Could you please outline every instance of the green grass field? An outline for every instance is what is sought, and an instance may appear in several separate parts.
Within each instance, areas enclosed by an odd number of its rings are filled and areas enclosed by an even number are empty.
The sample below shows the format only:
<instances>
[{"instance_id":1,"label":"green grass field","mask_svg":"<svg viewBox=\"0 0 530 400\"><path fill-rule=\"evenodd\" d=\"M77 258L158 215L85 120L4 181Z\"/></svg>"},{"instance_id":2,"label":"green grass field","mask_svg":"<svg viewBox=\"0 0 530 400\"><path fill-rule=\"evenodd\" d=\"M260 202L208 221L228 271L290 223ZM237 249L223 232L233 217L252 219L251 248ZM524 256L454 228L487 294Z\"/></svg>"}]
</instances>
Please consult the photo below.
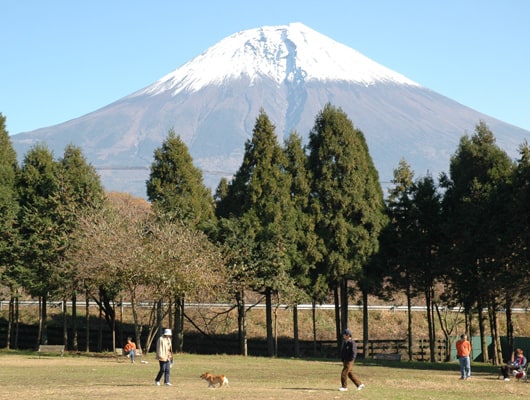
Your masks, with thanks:
<instances>
[{"instance_id":1,"label":"green grass field","mask_svg":"<svg viewBox=\"0 0 530 400\"><path fill-rule=\"evenodd\" d=\"M506 382L497 379L497 368L484 365L472 365L472 380L459 381L458 364L428 364L401 362L380 363L359 361L354 369L366 385L365 390L357 391L352 383L348 392L339 392L341 364L335 361L321 360L278 359L232 356L176 355L171 374L172 386L154 386L154 378L158 370L158 363L150 353L142 358L147 364L138 362L132 364L125 358L118 359L111 356L84 355L46 356L40 357L35 353L5 352L0 352L0 399L34 400L95 399L158 399L182 399L191 400L214 399L287 399L292 400L305 399L412 399L477 399L524 398L530 395L530 384L514 381ZM217 389L208 388L207 383L199 378L200 374L207 371L228 376L230 386Z\"/></svg>"}]
</instances>

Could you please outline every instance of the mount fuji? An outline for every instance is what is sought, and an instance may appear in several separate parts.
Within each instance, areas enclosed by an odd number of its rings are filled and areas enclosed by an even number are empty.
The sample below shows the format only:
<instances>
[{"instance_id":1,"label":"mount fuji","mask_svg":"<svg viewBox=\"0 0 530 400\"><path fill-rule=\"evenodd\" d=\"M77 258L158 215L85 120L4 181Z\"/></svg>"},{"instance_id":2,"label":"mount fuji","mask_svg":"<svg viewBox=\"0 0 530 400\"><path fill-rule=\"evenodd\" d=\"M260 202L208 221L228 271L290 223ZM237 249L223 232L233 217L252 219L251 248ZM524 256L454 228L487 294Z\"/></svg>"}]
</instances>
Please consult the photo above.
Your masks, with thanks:
<instances>
[{"instance_id":1,"label":"mount fuji","mask_svg":"<svg viewBox=\"0 0 530 400\"><path fill-rule=\"evenodd\" d=\"M298 22L283 26L270 26L242 31L226 38L151 85L84 116L56 125L10 136L19 157L37 142L45 143L57 156L62 154L66 145L72 143L80 147L90 163L96 167L106 190L128 192L137 196L146 197L145 184L155 148L159 147L170 129L174 129L187 145L196 166L202 169L205 183L213 189L222 177L230 177L241 165L245 141L251 137L253 126L262 107L274 125L280 142L293 130L306 140L318 113L328 103L341 108L363 133L382 182L388 182L402 157L407 161L418 177L430 173L435 177L442 171L448 171L450 157L456 150L462 134L472 134L477 123L482 119L493 132L499 145L512 157L517 157L517 147L530 137L530 132L490 117L447 98L369 59L355 50L337 42Z\"/></svg>"}]
</instances>

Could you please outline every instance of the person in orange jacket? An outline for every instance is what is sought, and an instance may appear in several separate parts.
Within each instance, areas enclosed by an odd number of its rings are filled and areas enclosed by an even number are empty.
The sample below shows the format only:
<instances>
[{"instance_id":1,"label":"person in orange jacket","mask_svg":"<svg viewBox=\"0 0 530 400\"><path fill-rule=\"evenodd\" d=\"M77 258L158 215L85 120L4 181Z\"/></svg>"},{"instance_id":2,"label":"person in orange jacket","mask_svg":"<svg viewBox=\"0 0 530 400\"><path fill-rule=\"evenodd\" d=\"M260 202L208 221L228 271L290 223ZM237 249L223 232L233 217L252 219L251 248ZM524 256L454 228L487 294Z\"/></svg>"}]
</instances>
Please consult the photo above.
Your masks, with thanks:
<instances>
[{"instance_id":1,"label":"person in orange jacket","mask_svg":"<svg viewBox=\"0 0 530 400\"><path fill-rule=\"evenodd\" d=\"M457 357L459 360L460 366L461 380L468 379L471 377L470 359L471 349L471 343L469 342L466 334L462 334L460 338L456 343Z\"/></svg>"},{"instance_id":2,"label":"person in orange jacket","mask_svg":"<svg viewBox=\"0 0 530 400\"><path fill-rule=\"evenodd\" d=\"M129 337L128 336L126 345L124 347L124 354L128 356L131 360L131 364L135 362L136 351L137 349L135 343L133 342L131 337Z\"/></svg>"}]
</instances>

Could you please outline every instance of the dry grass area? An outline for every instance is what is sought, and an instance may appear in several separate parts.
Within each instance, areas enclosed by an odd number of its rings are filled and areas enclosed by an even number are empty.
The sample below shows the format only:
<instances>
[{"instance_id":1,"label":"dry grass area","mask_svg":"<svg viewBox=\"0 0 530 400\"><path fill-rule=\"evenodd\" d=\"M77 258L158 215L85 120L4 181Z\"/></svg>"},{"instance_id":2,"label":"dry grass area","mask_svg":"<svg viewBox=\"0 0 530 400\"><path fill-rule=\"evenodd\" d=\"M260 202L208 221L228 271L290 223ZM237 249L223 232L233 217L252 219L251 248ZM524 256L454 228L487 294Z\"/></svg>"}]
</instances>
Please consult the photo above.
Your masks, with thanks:
<instances>
[{"instance_id":1,"label":"dry grass area","mask_svg":"<svg viewBox=\"0 0 530 400\"><path fill-rule=\"evenodd\" d=\"M369 310L369 339L407 339L407 311L399 310ZM189 308L185 311L203 330L212 334L237 334L237 315L234 311L228 314L222 314L223 310L196 310ZM318 309L316 315L316 330L317 340L335 340L335 324L334 309ZM265 313L264 309L254 309L247 314L248 320L247 332L250 338L261 337L266 337ZM293 320L292 309L283 309L277 310L277 320L275 324L279 337L293 337ZM312 311L308 309L298 311L299 334L301 340L313 340ZM426 312L414 311L412 317L413 337L418 338L428 338L428 333ZM513 313L513 319L515 334L521 337L530 336L530 313ZM354 310L349 312L349 326L358 340L362 338L363 314L361 310ZM449 325L456 323L453 335L458 335L465 330L463 315L455 312L447 312L444 317ZM499 312L498 325L501 331L501 335L505 335L506 327L505 315ZM443 339L443 333L438 320L436 320L438 338ZM475 336L479 335L478 326L475 320L472 334ZM184 328L188 331L194 331L194 327L187 321Z\"/></svg>"},{"instance_id":2,"label":"dry grass area","mask_svg":"<svg viewBox=\"0 0 530 400\"><path fill-rule=\"evenodd\" d=\"M109 400L126 398L130 400L153 398L158 400L173 399L199 400L206 399L288 399L292 400L331 399L419 399L484 400L510 397L519 398L528 396L530 385L514 381L506 382L497 379L496 370L491 367L473 365L473 378L467 381L459 381L458 364L426 364L399 362L380 364L360 361L355 368L367 388L357 393L351 383L349 392L338 392L341 364L334 361L262 358L233 356L202 356L185 354L177 355L171 374L172 387L154 385L154 378L158 370L158 364L151 354L144 357L148 364L139 363L131 364L125 359L118 360L114 357L82 356L48 356L39 358L35 353L0 352L0 399L105 399ZM212 389L198 376L205 371L226 374L230 382L228 387Z\"/></svg>"}]
</instances>

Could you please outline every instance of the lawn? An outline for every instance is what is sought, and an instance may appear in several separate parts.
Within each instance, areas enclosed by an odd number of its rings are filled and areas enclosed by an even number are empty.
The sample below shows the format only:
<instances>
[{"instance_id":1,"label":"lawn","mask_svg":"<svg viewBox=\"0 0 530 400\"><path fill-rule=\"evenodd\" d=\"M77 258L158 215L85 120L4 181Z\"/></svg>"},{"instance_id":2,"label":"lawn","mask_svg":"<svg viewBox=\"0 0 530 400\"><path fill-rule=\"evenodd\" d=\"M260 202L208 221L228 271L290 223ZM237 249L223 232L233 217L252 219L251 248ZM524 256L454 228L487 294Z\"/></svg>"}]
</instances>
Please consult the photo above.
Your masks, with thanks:
<instances>
[{"instance_id":1,"label":"lawn","mask_svg":"<svg viewBox=\"0 0 530 400\"><path fill-rule=\"evenodd\" d=\"M35 352L17 353L0 351L0 399L40 400L91 399L155 399L159 400L172 399L200 400L205 399L287 399L291 400L326 399L347 399L353 397L359 399L448 399L484 400L511 397L518 398L527 397L530 393L530 384L514 381L506 382L497 379L497 369L489 366L472 365L473 379L460 382L457 364L428 364L401 362L380 363L359 361L354 368L366 385L364 390L357 392L351 383L349 392L339 392L341 366L339 362L323 360L273 359L265 358L216 355L209 356L185 354L176 356L171 375L172 386L154 386L154 378L158 370L158 363L151 353L143 357L144 363L131 364L126 358L117 359L111 356L85 355L45 356L39 358ZM207 383L199 378L200 374L206 371L225 374L229 380L229 386L217 389L208 388Z\"/></svg>"}]
</instances>

